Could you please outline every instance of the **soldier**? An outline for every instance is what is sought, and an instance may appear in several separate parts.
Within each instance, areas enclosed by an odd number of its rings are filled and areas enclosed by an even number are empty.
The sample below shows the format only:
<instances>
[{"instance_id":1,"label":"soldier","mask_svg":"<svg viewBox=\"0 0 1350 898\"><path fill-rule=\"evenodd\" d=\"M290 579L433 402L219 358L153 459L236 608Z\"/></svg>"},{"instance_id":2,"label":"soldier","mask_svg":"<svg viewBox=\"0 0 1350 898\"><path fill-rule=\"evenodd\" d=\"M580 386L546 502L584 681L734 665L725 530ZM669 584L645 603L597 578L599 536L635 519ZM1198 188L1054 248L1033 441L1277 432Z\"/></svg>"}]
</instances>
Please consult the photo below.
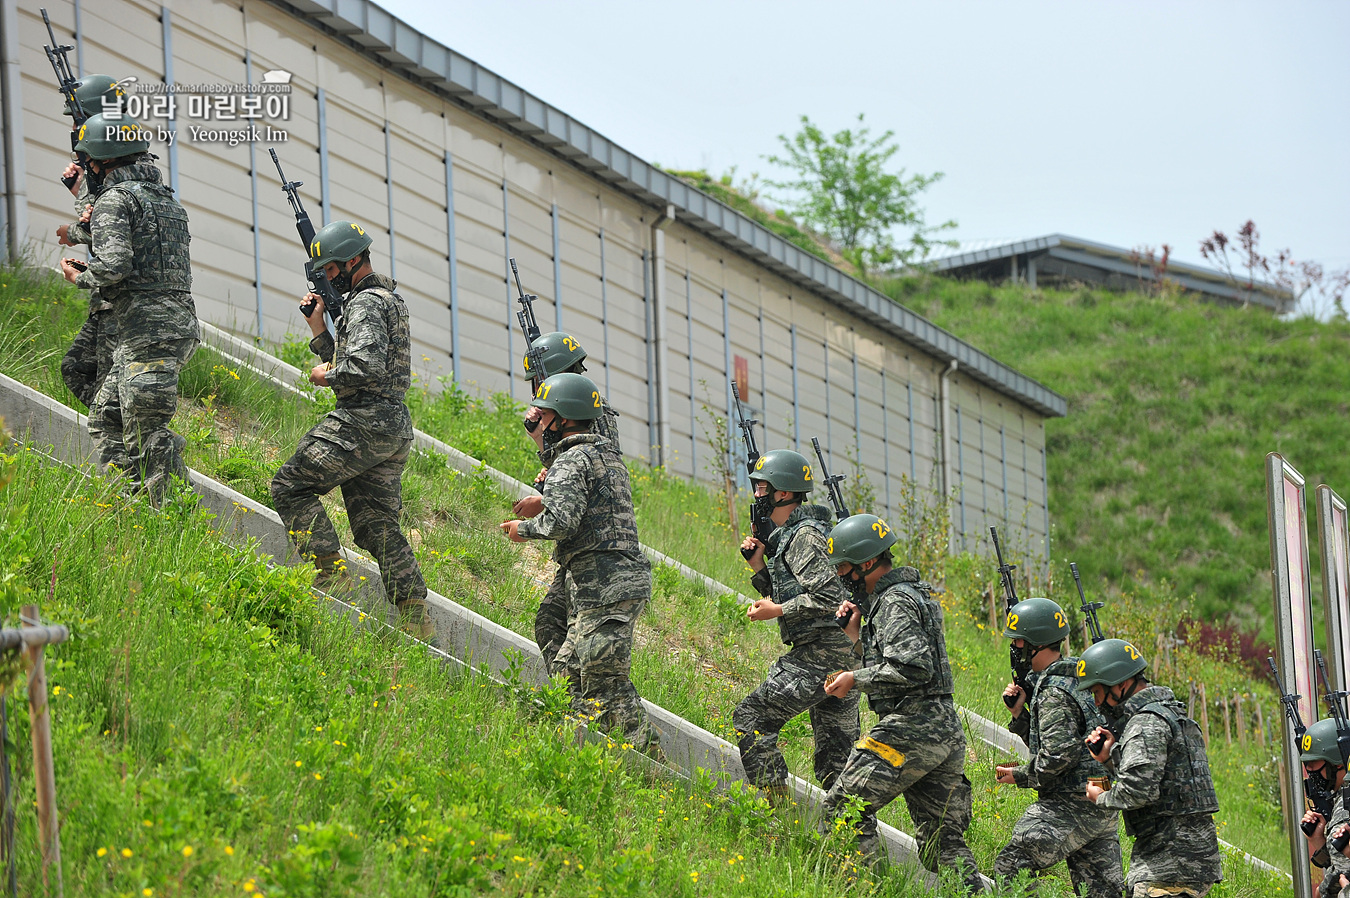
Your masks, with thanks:
<instances>
[{"instance_id":1,"label":"soldier","mask_svg":"<svg viewBox=\"0 0 1350 898\"><path fill-rule=\"evenodd\" d=\"M111 368L117 333L116 320L111 304L101 297L98 289L91 289L88 316L61 362L61 372L63 381L80 402L89 407ZM62 178L74 178L70 190L75 199L76 218L73 222L59 226L56 233L61 246L87 245L91 243L88 222L95 191L82 166L72 161L62 173ZM90 113L114 106L124 94L116 80L106 75L90 75L80 80L75 89L75 101L85 113ZM68 98L63 114L74 117L76 110Z\"/></svg>"},{"instance_id":2,"label":"soldier","mask_svg":"<svg viewBox=\"0 0 1350 898\"><path fill-rule=\"evenodd\" d=\"M1013 640L1014 646L1030 656L1032 693L1013 683L1003 693L1016 699L1008 729L1026 742L1031 756L1028 764L996 766L996 781L1037 790L1038 798L1024 813L994 864L998 877L1009 880L1020 870L1040 872L1066 859L1075 893L1091 898L1121 898L1125 886L1116 812L1083 801L1089 778L1105 778L1105 768L1091 757L1084 742L1085 735L1104 722L1089 696L1075 687L1076 658L1063 658L1060 648L1070 629L1061 606L1046 598L1028 598L1010 609L1003 635Z\"/></svg>"},{"instance_id":3,"label":"soldier","mask_svg":"<svg viewBox=\"0 0 1350 898\"><path fill-rule=\"evenodd\" d=\"M983 880L963 835L972 818L972 788L964 773L966 742L953 699L953 681L943 635L943 611L913 567L893 568L890 552L897 539L890 527L875 515L859 513L834 526L827 544L830 559L852 596L838 611L848 622L844 632L855 644L854 654L862 658L859 670L841 672L826 683L825 692L842 699L856 686L866 693L879 721L855 746L843 771L826 796L824 807L830 819L850 795L864 802L859 828L859 848L869 859L883 859L876 818L878 810L902 794L915 826L921 861L932 872L941 865L958 869L970 892L984 892Z\"/></svg>"},{"instance_id":4,"label":"soldier","mask_svg":"<svg viewBox=\"0 0 1350 898\"><path fill-rule=\"evenodd\" d=\"M534 625L535 638L548 672L554 674L562 672L555 669L556 657L566 637L572 587L568 586L567 571L560 566L538 609ZM524 374L532 383L532 392L536 392L543 380L554 374L567 372L581 374L585 372L586 352L573 336L558 331L542 335L534 341L531 352L523 358ZM524 421L525 428L537 445L543 466L534 484L535 489L542 492L548 468L556 455L556 448L551 446L546 449L543 442L543 432L537 425L543 410L532 405L527 410ZM615 420L618 416L602 396L601 402L604 412L596 424L597 432L611 441L616 448L620 448L619 435ZM533 518L543 510L542 496L527 496L514 503L513 513L521 518ZM539 371L531 371L531 355L537 356Z\"/></svg>"},{"instance_id":5,"label":"soldier","mask_svg":"<svg viewBox=\"0 0 1350 898\"><path fill-rule=\"evenodd\" d=\"M640 750L658 752L659 745L629 674L634 625L651 594L651 568L639 545L628 471L616 446L593 429L603 414L603 401L594 383L582 374L562 373L545 379L531 405L541 410L539 421L544 447L555 452L544 486L542 513L530 520L512 520L499 525L512 540L555 539L555 561L571 575L576 590L567 636L556 660L575 681L573 709L598 721L601 730L621 729L625 740Z\"/></svg>"},{"instance_id":6,"label":"soldier","mask_svg":"<svg viewBox=\"0 0 1350 898\"><path fill-rule=\"evenodd\" d=\"M111 304L119 336L111 369L94 400L87 426L103 465L124 472L157 503L162 500L174 476L187 483L188 471L181 454L185 441L167 427L176 409L178 374L198 346L198 327L192 295L187 214L161 179L160 171L148 155L148 133L129 120L98 115L91 116L81 128L76 149L89 157L89 168L102 182L90 215L91 258L84 272L68 258L60 262L64 276L81 289L98 290L100 299Z\"/></svg>"},{"instance_id":7,"label":"soldier","mask_svg":"<svg viewBox=\"0 0 1350 898\"><path fill-rule=\"evenodd\" d=\"M749 535L741 548L751 552L752 584L762 597L746 611L752 621L777 620L780 638L790 649L773 663L763 683L740 702L732 715L742 762L748 781L766 790L775 802L787 798L788 767L778 746L779 731L791 718L808 711L814 738L814 771L823 788L829 790L842 770L859 735L858 695L832 697L820 687L830 673L853 666L852 643L836 623L836 612L849 595L829 559L826 541L833 515L828 508L804 503L814 484L808 459L793 450L772 450L759 458L750 477L762 518L775 527L765 541Z\"/></svg>"},{"instance_id":8,"label":"soldier","mask_svg":"<svg viewBox=\"0 0 1350 898\"><path fill-rule=\"evenodd\" d=\"M1089 782L1085 794L1100 807L1122 811L1126 832L1135 838L1127 879L1127 898L1162 896L1201 898L1223 877L1213 814L1219 808L1199 726L1184 714L1184 706L1167 687L1151 685L1143 673L1147 662L1133 645L1120 639L1108 639L1087 648L1077 666L1077 688L1090 691L1112 728L1097 727L1087 741L1103 740L1092 757L1106 765L1116 780L1109 790Z\"/></svg>"},{"instance_id":9,"label":"soldier","mask_svg":"<svg viewBox=\"0 0 1350 898\"><path fill-rule=\"evenodd\" d=\"M398 524L402 508L401 477L412 446L413 427L404 397L411 383L411 349L408 311L391 278L373 271L370 258L371 239L358 224L334 220L318 230L309 248L312 264L326 272L335 290L346 295L333 339L324 324L325 303L317 294L307 294L301 303L315 303L307 320L313 336L309 348L325 362L311 369L310 383L334 389L337 406L300 440L293 456L276 472L270 490L277 511L300 551L314 555L318 587L350 588L336 533L319 497L340 486L355 543L377 560L386 597L399 611L401 627L416 637L429 640L435 633L424 603L428 592L417 561Z\"/></svg>"},{"instance_id":10,"label":"soldier","mask_svg":"<svg viewBox=\"0 0 1350 898\"><path fill-rule=\"evenodd\" d=\"M1335 720L1327 719L1316 722L1307 728L1300 742L1301 759L1306 777L1310 780L1317 779L1325 791L1336 795L1330 820L1314 810L1307 810L1301 822L1314 822L1317 828L1307 837L1311 863L1326 870L1317 892L1318 898L1333 898L1341 893L1341 876L1350 875L1350 859L1343 853L1332 850L1328 843L1327 834L1335 835L1350 823L1350 815L1340 795L1346 776L1346 768L1340 752Z\"/></svg>"}]
</instances>

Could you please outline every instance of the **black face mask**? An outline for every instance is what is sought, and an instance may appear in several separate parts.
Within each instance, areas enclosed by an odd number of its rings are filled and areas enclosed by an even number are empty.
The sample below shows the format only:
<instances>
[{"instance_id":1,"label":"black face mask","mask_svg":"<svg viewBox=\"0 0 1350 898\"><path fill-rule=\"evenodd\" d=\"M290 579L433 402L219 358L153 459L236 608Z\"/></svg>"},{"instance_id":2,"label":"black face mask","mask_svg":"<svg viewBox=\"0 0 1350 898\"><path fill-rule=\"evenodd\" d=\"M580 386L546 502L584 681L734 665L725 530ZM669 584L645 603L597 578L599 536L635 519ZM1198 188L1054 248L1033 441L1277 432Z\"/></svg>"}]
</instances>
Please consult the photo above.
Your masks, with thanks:
<instances>
[{"instance_id":1,"label":"black face mask","mask_svg":"<svg viewBox=\"0 0 1350 898\"><path fill-rule=\"evenodd\" d=\"M563 439L565 435L559 426L562 420L555 415L551 425L545 428L542 434L542 440L545 451L550 449Z\"/></svg>"},{"instance_id":2,"label":"black face mask","mask_svg":"<svg viewBox=\"0 0 1350 898\"><path fill-rule=\"evenodd\" d=\"M854 565L848 573L843 575L837 575L849 591L855 604L860 604L867 596L866 572L862 571L859 566Z\"/></svg>"},{"instance_id":3,"label":"black face mask","mask_svg":"<svg viewBox=\"0 0 1350 898\"><path fill-rule=\"evenodd\" d=\"M355 267L359 267L359 262L352 268L343 268L343 263L339 263L339 274L331 279L330 282L334 289L342 294L349 293L352 288L351 278L352 272Z\"/></svg>"},{"instance_id":4,"label":"black face mask","mask_svg":"<svg viewBox=\"0 0 1350 898\"><path fill-rule=\"evenodd\" d=\"M771 493L764 496L755 496L752 508L752 522L754 526L754 536L762 542L766 542L776 526L770 518L775 506Z\"/></svg>"}]
</instances>

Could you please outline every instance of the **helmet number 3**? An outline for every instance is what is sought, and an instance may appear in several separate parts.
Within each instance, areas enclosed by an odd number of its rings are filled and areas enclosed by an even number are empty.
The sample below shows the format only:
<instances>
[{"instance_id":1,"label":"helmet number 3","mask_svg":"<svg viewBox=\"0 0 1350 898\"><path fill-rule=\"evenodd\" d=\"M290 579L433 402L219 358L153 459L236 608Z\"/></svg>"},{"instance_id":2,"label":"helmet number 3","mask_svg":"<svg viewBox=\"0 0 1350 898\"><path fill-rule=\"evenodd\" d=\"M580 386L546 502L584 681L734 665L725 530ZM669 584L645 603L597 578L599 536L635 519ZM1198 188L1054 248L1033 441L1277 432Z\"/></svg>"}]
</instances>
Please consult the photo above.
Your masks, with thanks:
<instances>
[{"instance_id":1,"label":"helmet number 3","mask_svg":"<svg viewBox=\"0 0 1350 898\"><path fill-rule=\"evenodd\" d=\"M827 554L834 554L833 537L829 537L827 540Z\"/></svg>"}]
</instances>

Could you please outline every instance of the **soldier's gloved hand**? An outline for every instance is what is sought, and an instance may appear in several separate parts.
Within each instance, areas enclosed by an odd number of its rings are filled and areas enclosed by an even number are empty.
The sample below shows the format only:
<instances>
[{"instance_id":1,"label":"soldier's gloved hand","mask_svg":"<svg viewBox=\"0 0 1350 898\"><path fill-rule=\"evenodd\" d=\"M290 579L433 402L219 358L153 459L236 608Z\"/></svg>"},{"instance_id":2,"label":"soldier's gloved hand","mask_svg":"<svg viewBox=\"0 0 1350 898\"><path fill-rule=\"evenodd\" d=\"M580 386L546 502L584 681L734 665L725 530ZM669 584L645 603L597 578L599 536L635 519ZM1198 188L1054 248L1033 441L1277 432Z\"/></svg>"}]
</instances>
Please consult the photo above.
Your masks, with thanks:
<instances>
[{"instance_id":1,"label":"soldier's gloved hand","mask_svg":"<svg viewBox=\"0 0 1350 898\"><path fill-rule=\"evenodd\" d=\"M1011 682L1004 690L1003 695L1006 698L1016 698L1015 703L1010 707L1011 715L1015 718L1021 716L1024 709L1027 698L1026 691L1021 687Z\"/></svg>"},{"instance_id":2,"label":"soldier's gloved hand","mask_svg":"<svg viewBox=\"0 0 1350 898\"><path fill-rule=\"evenodd\" d=\"M1095 753L1089 748L1092 757L1100 762L1105 763L1109 758L1111 749L1116 741L1116 737L1104 727L1099 726L1086 736L1084 742L1089 744L1101 737L1100 749Z\"/></svg>"},{"instance_id":3,"label":"soldier's gloved hand","mask_svg":"<svg viewBox=\"0 0 1350 898\"><path fill-rule=\"evenodd\" d=\"M62 181L68 178L75 178L69 189L72 195L78 197L81 184L83 177L83 168L75 162L71 162L63 171L60 177Z\"/></svg>"},{"instance_id":4,"label":"soldier's gloved hand","mask_svg":"<svg viewBox=\"0 0 1350 898\"><path fill-rule=\"evenodd\" d=\"M1003 784L1015 785L1014 772L1017 768L1017 765L997 765L995 768L995 774L996 782Z\"/></svg>"},{"instance_id":5,"label":"soldier's gloved hand","mask_svg":"<svg viewBox=\"0 0 1350 898\"><path fill-rule=\"evenodd\" d=\"M765 568L764 556L765 548L764 544L759 540L752 536L748 536L742 543L740 548L743 550L749 550L753 553L746 559L753 570L758 571Z\"/></svg>"},{"instance_id":6,"label":"soldier's gloved hand","mask_svg":"<svg viewBox=\"0 0 1350 898\"><path fill-rule=\"evenodd\" d=\"M769 599L760 599L753 602L747 611L748 617L753 621L764 621L781 617L783 613L782 606Z\"/></svg>"},{"instance_id":7,"label":"soldier's gloved hand","mask_svg":"<svg viewBox=\"0 0 1350 898\"><path fill-rule=\"evenodd\" d=\"M542 496L527 496L517 501L512 507L512 512L521 518L533 518L542 512L544 505Z\"/></svg>"},{"instance_id":8,"label":"soldier's gloved hand","mask_svg":"<svg viewBox=\"0 0 1350 898\"><path fill-rule=\"evenodd\" d=\"M513 542L523 543L527 540L518 533L518 528L522 521L518 520L511 520L513 521L504 522L498 526Z\"/></svg>"}]
</instances>

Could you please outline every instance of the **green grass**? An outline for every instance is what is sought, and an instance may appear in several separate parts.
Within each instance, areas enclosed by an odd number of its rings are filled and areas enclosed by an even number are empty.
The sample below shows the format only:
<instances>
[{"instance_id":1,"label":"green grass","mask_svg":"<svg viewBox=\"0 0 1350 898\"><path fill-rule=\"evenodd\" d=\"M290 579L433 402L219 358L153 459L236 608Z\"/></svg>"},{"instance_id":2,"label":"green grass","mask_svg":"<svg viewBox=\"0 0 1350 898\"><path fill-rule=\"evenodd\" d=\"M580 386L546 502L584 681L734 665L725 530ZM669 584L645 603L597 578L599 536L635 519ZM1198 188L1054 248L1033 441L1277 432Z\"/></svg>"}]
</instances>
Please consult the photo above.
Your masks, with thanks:
<instances>
[{"instance_id":1,"label":"green grass","mask_svg":"<svg viewBox=\"0 0 1350 898\"><path fill-rule=\"evenodd\" d=\"M431 587L520 633L528 634L547 567L538 553L509 544L493 525L507 515L510 505L484 478L452 474L436 457L416 456L405 473L405 529L417 531L413 539ZM774 627L748 624L734 602L713 600L667 569L657 569L653 600L639 627L633 677L643 695L713 732L730 737L730 710L759 680L780 649ZM233 477L234 486L266 503L266 482L302 432L316 419L320 408L235 370L203 348L183 375L184 396L174 428L189 436L189 463L210 474ZM637 469L634 481L646 541L744 589L745 566L735 551L736 537L727 526L690 527L690 521L717 522L719 501L701 489L660 473ZM76 301L45 283L29 283L10 273L11 287L0 289L0 311L11 324L0 344L0 369L69 402L52 370L80 317ZM439 436L479 433L483 441L478 457L514 473L533 473L527 442L510 407L454 395L413 398L422 425L429 410L445 416L431 431ZM976 785L976 819L969 836L982 868L989 869L1011 823L1030 800L1024 792L992 786L992 757L988 751L973 745L967 773ZM975 707L1002 688L997 668L1007 660L1001 644L980 651L975 627L953 611L949 635L954 659L971 671L983 670L997 689L971 675L958 677L959 701ZM801 719L784 731L784 747L793 771L809 775L810 727ZM1221 894L1271 894L1259 876L1253 880L1241 865L1231 865L1233 879ZM952 609L969 600L954 570L947 577ZM883 818L909 829L902 806L890 807ZM1253 819L1271 830L1268 802ZM329 503L340 530L345 528L340 506ZM1264 856L1265 847L1238 843ZM494 458L491 437L501 440Z\"/></svg>"}]
</instances>

